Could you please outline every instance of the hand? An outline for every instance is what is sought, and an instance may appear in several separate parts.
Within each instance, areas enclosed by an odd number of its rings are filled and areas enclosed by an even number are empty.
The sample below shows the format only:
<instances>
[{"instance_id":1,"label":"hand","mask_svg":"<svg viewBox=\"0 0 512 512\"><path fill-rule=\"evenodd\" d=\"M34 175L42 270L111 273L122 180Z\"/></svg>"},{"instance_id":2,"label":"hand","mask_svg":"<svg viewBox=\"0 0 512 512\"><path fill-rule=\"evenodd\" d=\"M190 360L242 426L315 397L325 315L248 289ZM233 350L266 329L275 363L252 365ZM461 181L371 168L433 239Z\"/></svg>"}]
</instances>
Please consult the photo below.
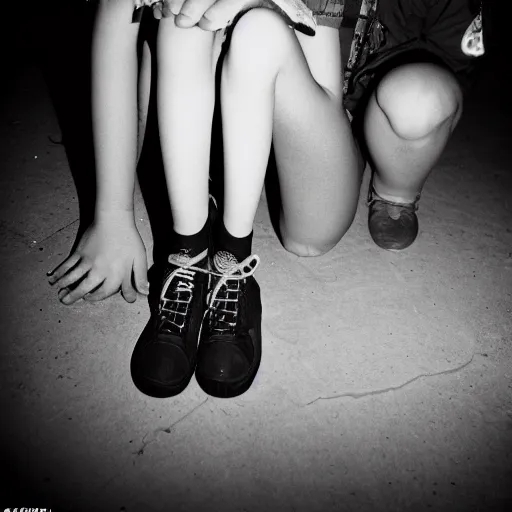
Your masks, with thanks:
<instances>
[{"instance_id":1,"label":"hand","mask_svg":"<svg viewBox=\"0 0 512 512\"><path fill-rule=\"evenodd\" d=\"M261 4L261 0L163 0L153 6L153 11L155 18L160 19L163 17L176 16L175 22L177 27L184 28L190 28L197 25L204 30L213 31L219 30L225 28L232 22L236 15L242 11Z\"/></svg>"},{"instance_id":2,"label":"hand","mask_svg":"<svg viewBox=\"0 0 512 512\"><path fill-rule=\"evenodd\" d=\"M163 0L153 5L154 15L158 20L163 17L176 16L175 25L181 28L188 28L198 25L202 30L215 31L228 27L237 15L242 12L258 6L270 8L282 15L290 26L296 30L310 36L316 35L316 21L311 10L300 0Z\"/></svg>"},{"instance_id":3,"label":"hand","mask_svg":"<svg viewBox=\"0 0 512 512\"><path fill-rule=\"evenodd\" d=\"M150 288L147 279L147 262L145 248L135 225L132 212L124 212L120 214L111 214L94 223L86 230L74 252L54 270L48 273L50 284L59 286L59 298L62 303L69 305L82 298L89 301L100 301L116 293L120 290L125 300L130 303L136 300L138 292L147 296Z\"/></svg>"}]
</instances>

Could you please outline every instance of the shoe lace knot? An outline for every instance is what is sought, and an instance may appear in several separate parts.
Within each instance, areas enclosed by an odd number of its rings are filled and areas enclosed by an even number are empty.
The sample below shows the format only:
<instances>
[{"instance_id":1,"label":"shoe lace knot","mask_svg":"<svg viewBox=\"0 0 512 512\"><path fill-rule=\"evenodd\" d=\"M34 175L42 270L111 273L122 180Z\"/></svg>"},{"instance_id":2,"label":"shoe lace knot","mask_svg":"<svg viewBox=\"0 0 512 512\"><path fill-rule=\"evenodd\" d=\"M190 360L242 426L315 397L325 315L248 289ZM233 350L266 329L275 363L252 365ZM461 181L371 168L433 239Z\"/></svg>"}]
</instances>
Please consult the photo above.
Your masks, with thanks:
<instances>
[{"instance_id":1,"label":"shoe lace knot","mask_svg":"<svg viewBox=\"0 0 512 512\"><path fill-rule=\"evenodd\" d=\"M218 251L214 257L214 270L210 272L217 280L216 284L209 294L207 300L208 304L208 308L205 314L208 315L209 323L209 330L213 333L220 334L233 333L237 324L240 294L248 277L253 275L260 262L260 258L256 255L252 255L239 263L233 255L224 251Z\"/></svg>"}]
</instances>

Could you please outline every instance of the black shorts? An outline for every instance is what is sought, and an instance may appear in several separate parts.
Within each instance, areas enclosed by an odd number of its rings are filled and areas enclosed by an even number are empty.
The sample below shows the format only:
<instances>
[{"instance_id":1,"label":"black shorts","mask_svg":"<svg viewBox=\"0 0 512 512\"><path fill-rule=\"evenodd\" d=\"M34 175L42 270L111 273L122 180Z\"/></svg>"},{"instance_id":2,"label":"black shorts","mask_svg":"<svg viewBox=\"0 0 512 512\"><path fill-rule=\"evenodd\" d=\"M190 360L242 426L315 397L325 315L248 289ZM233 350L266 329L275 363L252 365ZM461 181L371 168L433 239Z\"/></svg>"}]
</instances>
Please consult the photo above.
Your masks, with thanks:
<instances>
[{"instance_id":1,"label":"black shorts","mask_svg":"<svg viewBox=\"0 0 512 512\"><path fill-rule=\"evenodd\" d=\"M468 36L470 28L477 29L479 21L481 26L481 0L377 0L375 17L371 22L364 42L366 49L362 52L363 56L362 62L355 63L350 78L346 83L345 98L345 107L353 113L360 109L359 103L368 97L368 91L392 68L411 62L433 62L446 68L454 74L464 92L468 91L480 52L468 47ZM469 41L470 46L475 41Z\"/></svg>"}]
</instances>

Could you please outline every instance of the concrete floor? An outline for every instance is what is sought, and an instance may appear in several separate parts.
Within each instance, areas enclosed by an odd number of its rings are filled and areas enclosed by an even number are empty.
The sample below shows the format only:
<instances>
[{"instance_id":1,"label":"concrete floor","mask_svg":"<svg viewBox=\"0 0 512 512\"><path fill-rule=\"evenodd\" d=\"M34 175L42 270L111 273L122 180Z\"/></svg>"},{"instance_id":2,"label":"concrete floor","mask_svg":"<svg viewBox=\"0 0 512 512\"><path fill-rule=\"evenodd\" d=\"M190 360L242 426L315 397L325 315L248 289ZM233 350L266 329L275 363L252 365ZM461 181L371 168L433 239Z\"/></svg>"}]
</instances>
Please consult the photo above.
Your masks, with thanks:
<instances>
[{"instance_id":1,"label":"concrete floor","mask_svg":"<svg viewBox=\"0 0 512 512\"><path fill-rule=\"evenodd\" d=\"M504 105L506 87L490 65L470 97L464 119L426 186L420 206L420 237L410 249L398 254L382 251L373 244L366 229L365 177L356 221L343 241L328 256L302 260L285 252L276 239L263 196L255 224L254 250L263 261L256 275L263 294L263 361L254 386L243 396L228 401L205 396L194 380L181 396L164 400L145 397L133 385L128 368L133 347L148 318L148 304L142 298L130 306L119 295L99 304L60 305L44 274L67 256L78 228L77 194L63 147L52 143L61 133L42 74L30 59L18 66L1 120L0 233L1 290L0 399L2 419L2 507L45 507L57 511L308 511L512 511L512 192L510 111ZM138 193L137 220L149 251L152 243L147 214Z\"/></svg>"}]
</instances>

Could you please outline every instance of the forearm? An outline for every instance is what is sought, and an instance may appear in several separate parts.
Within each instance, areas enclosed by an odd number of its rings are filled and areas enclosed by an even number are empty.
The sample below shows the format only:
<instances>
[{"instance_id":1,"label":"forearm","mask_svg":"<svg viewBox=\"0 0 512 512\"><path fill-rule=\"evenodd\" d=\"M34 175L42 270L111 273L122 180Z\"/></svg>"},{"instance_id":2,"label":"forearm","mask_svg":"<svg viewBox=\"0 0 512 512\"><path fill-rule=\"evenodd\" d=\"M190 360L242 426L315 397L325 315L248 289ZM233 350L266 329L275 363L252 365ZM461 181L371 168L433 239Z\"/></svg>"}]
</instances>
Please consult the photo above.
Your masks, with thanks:
<instances>
[{"instance_id":1,"label":"forearm","mask_svg":"<svg viewBox=\"0 0 512 512\"><path fill-rule=\"evenodd\" d=\"M133 197L137 152L137 54L136 49L138 29L138 24L132 24L133 0L102 0L98 9L97 18L94 30L92 54L92 113L97 185L96 217L107 211L133 211Z\"/></svg>"}]
</instances>

